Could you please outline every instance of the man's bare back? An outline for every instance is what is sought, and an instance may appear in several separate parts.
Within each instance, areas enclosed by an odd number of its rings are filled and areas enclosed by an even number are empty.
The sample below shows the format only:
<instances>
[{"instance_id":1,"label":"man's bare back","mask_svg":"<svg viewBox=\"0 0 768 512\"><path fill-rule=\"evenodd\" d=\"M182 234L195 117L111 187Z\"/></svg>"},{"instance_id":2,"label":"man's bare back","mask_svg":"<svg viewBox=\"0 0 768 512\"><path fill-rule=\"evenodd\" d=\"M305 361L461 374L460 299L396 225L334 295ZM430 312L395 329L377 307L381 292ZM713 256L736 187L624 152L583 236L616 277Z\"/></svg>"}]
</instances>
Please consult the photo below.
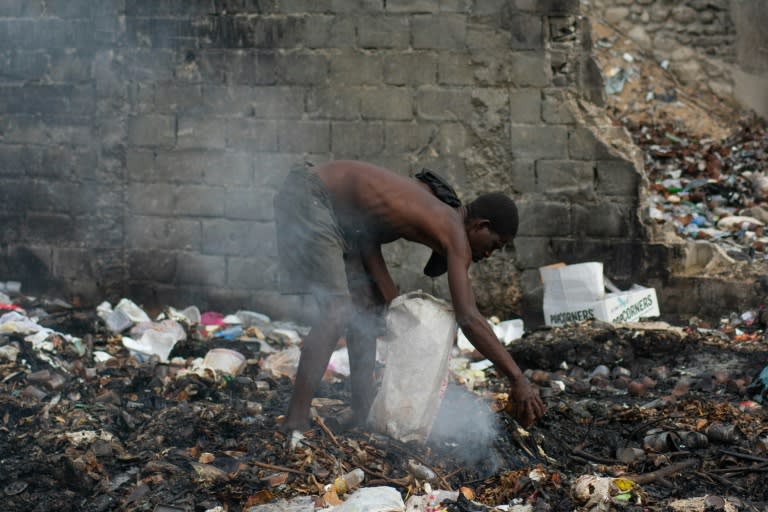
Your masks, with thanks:
<instances>
[{"instance_id":1,"label":"man's bare back","mask_svg":"<svg viewBox=\"0 0 768 512\"><path fill-rule=\"evenodd\" d=\"M363 228L381 245L401 238L426 245L440 252L445 250L446 240L451 236L463 235L463 221L458 212L436 198L426 185L411 178L404 177L385 169L364 162L348 161L334 161L312 170L323 182L331 193L340 224Z\"/></svg>"}]
</instances>

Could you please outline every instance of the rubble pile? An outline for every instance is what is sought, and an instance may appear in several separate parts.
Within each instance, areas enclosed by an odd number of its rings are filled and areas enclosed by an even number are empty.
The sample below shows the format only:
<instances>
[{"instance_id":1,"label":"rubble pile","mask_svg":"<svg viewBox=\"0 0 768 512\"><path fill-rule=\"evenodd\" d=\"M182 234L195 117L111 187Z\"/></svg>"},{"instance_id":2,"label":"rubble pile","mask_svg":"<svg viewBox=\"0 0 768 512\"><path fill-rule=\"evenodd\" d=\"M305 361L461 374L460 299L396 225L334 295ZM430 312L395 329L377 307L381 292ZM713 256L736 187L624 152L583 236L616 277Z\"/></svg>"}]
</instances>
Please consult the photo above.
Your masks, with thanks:
<instances>
[{"instance_id":1,"label":"rubble pile","mask_svg":"<svg viewBox=\"0 0 768 512\"><path fill-rule=\"evenodd\" d=\"M630 129L637 144L644 149L646 157L646 171L651 182L649 216L657 222L671 224L678 235L686 239L707 240L721 246L729 256L737 260L767 260L768 238L765 233L765 226L768 221L768 177L764 174L768 165L768 136L762 126L743 124L734 134L723 140L695 139L669 125L629 125Z\"/></svg>"},{"instance_id":2,"label":"rubble pile","mask_svg":"<svg viewBox=\"0 0 768 512\"><path fill-rule=\"evenodd\" d=\"M0 443L3 503L6 510L138 511L403 510L424 511L547 510L759 510L767 504L768 433L763 426L767 376L758 373L765 362L764 323L757 321L739 331L727 322L715 329L649 323L618 325L597 322L528 332L508 347L547 401L548 414L527 431L506 415L506 383L470 349L454 349L448 390L428 443L407 443L363 429L344 429L342 420L349 414L348 366L342 346L335 354L314 404L314 424L291 450L292 436L279 430L305 328L244 310L231 315L170 308L152 319L130 300L89 310L75 308L64 302L28 298L20 293L0 304L0 400L3 404ZM213 358L215 352L243 357Z\"/></svg>"}]
</instances>

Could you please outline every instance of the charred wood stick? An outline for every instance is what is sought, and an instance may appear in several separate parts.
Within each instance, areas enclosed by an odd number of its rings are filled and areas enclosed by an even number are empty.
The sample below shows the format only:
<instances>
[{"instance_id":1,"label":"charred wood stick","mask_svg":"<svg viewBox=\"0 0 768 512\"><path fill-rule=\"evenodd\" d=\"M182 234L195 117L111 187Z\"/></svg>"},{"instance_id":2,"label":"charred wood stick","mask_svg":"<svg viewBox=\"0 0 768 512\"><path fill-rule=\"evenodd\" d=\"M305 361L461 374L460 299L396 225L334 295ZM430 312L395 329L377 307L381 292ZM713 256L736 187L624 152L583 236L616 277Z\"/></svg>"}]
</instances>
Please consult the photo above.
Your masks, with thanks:
<instances>
[{"instance_id":1,"label":"charred wood stick","mask_svg":"<svg viewBox=\"0 0 768 512\"><path fill-rule=\"evenodd\" d=\"M631 480L640 485L656 482L669 476L678 473L687 469L698 465L699 461L695 459L691 459L670 465L652 472L635 475L624 475L624 478Z\"/></svg>"},{"instance_id":2,"label":"charred wood stick","mask_svg":"<svg viewBox=\"0 0 768 512\"><path fill-rule=\"evenodd\" d=\"M585 451L577 447L573 449L573 455L575 455L593 462L598 462L598 463L611 465L620 464L621 462L615 459L608 458L592 454Z\"/></svg>"},{"instance_id":3,"label":"charred wood stick","mask_svg":"<svg viewBox=\"0 0 768 512\"><path fill-rule=\"evenodd\" d=\"M706 471L709 473L720 473L727 474L731 473L754 472L764 472L768 471L768 463L755 466L737 466L730 468L718 468Z\"/></svg>"},{"instance_id":4,"label":"charred wood stick","mask_svg":"<svg viewBox=\"0 0 768 512\"><path fill-rule=\"evenodd\" d=\"M280 471L292 473L304 476L310 476L311 474L309 473L282 466L256 461L248 461L252 464L259 467L276 471Z\"/></svg>"},{"instance_id":5,"label":"charred wood stick","mask_svg":"<svg viewBox=\"0 0 768 512\"><path fill-rule=\"evenodd\" d=\"M764 464L768 464L768 458L760 457L749 454L723 449L718 450L724 454L744 459L763 463Z\"/></svg>"},{"instance_id":6,"label":"charred wood stick","mask_svg":"<svg viewBox=\"0 0 768 512\"><path fill-rule=\"evenodd\" d=\"M715 474L696 471L697 472L693 472L698 476L703 477L708 479L712 479L724 486L728 489L732 489L740 492L744 492L746 490L744 488L736 484L730 480L724 477Z\"/></svg>"},{"instance_id":7,"label":"charred wood stick","mask_svg":"<svg viewBox=\"0 0 768 512\"><path fill-rule=\"evenodd\" d=\"M366 473L377 478L382 481L389 484L398 485L404 487L408 486L411 480L409 477L404 477L397 479L390 478L380 473L371 470L365 467L360 468ZM368 484L373 484L377 480L371 480Z\"/></svg>"},{"instance_id":8,"label":"charred wood stick","mask_svg":"<svg viewBox=\"0 0 768 512\"><path fill-rule=\"evenodd\" d=\"M341 445L335 436L332 432L327 426L321 416L315 416L314 419L315 421L331 440L339 449L343 449Z\"/></svg>"}]
</instances>

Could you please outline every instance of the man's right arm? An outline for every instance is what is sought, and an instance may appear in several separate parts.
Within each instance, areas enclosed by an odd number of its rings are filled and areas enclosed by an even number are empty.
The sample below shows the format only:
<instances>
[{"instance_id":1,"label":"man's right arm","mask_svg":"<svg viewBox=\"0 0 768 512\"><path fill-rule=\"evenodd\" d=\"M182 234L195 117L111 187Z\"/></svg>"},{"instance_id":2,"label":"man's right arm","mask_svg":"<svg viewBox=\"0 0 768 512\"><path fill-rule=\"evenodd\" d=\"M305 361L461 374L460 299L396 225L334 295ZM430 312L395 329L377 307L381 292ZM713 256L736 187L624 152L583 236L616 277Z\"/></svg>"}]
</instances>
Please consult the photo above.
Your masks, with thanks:
<instances>
[{"instance_id":1,"label":"man's right arm","mask_svg":"<svg viewBox=\"0 0 768 512\"><path fill-rule=\"evenodd\" d=\"M454 250L448 250L448 280L457 322L468 339L479 352L493 363L495 367L510 380L510 401L513 406L513 415L524 427L528 427L539 417L543 415L545 408L542 401L507 350L502 345L486 320L477 308L468 273L472 253L467 248L463 250L460 246Z\"/></svg>"}]
</instances>

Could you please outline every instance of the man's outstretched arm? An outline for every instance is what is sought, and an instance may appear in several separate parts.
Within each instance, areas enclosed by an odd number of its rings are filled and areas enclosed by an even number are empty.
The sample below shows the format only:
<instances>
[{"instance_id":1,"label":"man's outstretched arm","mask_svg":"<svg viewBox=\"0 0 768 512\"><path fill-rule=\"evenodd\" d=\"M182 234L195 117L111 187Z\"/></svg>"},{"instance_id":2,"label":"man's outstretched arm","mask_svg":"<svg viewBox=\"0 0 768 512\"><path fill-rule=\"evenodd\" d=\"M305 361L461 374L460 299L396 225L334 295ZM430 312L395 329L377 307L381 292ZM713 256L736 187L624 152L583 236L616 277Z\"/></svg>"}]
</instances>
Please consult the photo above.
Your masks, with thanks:
<instances>
[{"instance_id":1,"label":"man's outstretched arm","mask_svg":"<svg viewBox=\"0 0 768 512\"><path fill-rule=\"evenodd\" d=\"M524 427L528 427L545 412L545 407L538 394L531 386L512 357L500 342L485 318L480 313L476 305L468 274L469 263L472 257L468 254L452 254L449 250L448 261L448 280L457 321L467 338L480 353L493 363L495 367L510 380L510 401L513 407L512 414Z\"/></svg>"}]
</instances>

